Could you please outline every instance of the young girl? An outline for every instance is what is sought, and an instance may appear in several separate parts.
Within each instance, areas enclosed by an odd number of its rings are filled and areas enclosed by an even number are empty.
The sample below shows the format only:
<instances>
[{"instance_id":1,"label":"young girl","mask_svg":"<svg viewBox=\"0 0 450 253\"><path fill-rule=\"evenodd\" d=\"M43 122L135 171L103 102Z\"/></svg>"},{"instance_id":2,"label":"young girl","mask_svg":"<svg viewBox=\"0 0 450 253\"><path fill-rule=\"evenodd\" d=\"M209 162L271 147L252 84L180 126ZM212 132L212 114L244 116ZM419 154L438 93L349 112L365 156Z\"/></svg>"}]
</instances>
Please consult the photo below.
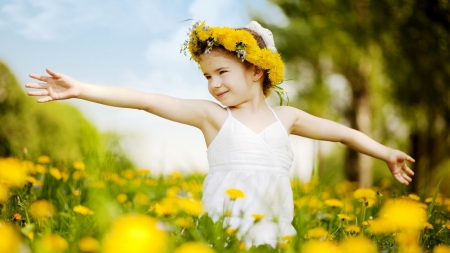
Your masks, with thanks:
<instances>
[{"instance_id":1,"label":"young girl","mask_svg":"<svg viewBox=\"0 0 450 253\"><path fill-rule=\"evenodd\" d=\"M383 146L362 133L334 122L316 117L298 109L287 106L269 107L265 102L272 89L280 93L279 83L283 80L283 64L274 44L272 34L253 20L246 28L234 29L223 27L210 27L202 23L196 23L190 31L189 38L184 44L184 48L199 65L207 81L209 93L221 103L203 100L181 99L159 94L148 93L122 88L98 86L79 82L65 75L47 69L48 76L32 74L29 76L44 83L27 83L26 88L34 88L40 90L27 92L31 96L44 96L37 101L44 102L73 98L77 98L112 106L140 109L167 119L193 126L201 130L205 139L210 170L203 184L203 203L205 211L215 220L226 213L225 225L234 228L239 228L239 236L249 245L271 244L274 248L282 236L297 234L291 223L293 219L293 199L289 176L293 155L288 136L292 134L320 140L340 142L360 152L385 161L392 174L400 183L407 184L411 181L410 175L414 174L404 161L415 161L403 152Z\"/></svg>"}]
</instances>

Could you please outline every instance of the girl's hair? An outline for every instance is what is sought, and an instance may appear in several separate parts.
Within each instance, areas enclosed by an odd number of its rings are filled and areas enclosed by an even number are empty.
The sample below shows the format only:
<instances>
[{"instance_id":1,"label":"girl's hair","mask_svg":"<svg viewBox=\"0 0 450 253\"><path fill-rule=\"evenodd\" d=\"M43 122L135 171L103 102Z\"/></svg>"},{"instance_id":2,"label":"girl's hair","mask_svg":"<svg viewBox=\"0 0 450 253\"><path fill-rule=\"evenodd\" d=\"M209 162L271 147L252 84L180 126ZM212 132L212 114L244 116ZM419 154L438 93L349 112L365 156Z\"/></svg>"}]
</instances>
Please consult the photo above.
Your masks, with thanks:
<instances>
[{"instance_id":1,"label":"girl's hair","mask_svg":"<svg viewBox=\"0 0 450 253\"><path fill-rule=\"evenodd\" d=\"M236 30L244 30L250 33L254 38L257 42L258 47L261 49L266 48L266 45L263 39L259 34L254 31L247 28L236 28ZM269 78L267 70L264 70L263 82L262 89L263 87L263 92L266 97L270 94L270 89L272 88L272 84ZM205 41L197 40L197 50L193 53L198 57L203 54L209 46L208 45L207 41ZM217 49L221 51L234 57L237 57L236 52L232 52L227 50L221 45L217 46L213 46L212 49ZM247 66L253 66L253 64L245 60L244 63Z\"/></svg>"}]
</instances>

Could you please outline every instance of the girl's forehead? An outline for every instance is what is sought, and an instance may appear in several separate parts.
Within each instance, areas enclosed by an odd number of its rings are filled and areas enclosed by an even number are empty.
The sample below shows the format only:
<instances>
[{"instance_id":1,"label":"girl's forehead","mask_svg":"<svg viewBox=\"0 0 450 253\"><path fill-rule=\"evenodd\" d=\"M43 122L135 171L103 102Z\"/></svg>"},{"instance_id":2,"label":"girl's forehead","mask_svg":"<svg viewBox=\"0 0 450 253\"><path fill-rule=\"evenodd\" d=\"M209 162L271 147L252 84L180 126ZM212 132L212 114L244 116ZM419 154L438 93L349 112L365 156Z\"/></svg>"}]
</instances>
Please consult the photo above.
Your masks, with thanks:
<instances>
[{"instance_id":1,"label":"girl's forehead","mask_svg":"<svg viewBox=\"0 0 450 253\"><path fill-rule=\"evenodd\" d=\"M202 69L205 67L217 67L217 65L224 65L222 64L230 65L234 64L243 65L243 64L239 59L237 56L229 54L229 53L218 51L212 51L208 54L205 53L200 56L200 60L199 62Z\"/></svg>"}]
</instances>

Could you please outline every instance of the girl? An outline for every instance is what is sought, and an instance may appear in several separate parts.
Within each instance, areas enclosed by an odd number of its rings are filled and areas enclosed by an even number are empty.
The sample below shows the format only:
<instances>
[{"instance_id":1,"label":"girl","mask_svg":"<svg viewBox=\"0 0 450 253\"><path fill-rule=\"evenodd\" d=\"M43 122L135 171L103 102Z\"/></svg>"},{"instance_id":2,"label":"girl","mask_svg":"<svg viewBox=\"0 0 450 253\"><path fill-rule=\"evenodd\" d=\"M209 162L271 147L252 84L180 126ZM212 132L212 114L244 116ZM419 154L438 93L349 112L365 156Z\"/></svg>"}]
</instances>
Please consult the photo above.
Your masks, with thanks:
<instances>
[{"instance_id":1,"label":"girl","mask_svg":"<svg viewBox=\"0 0 450 253\"><path fill-rule=\"evenodd\" d=\"M65 75L47 69L48 76L32 74L29 76L42 82L25 84L27 88L34 88L40 90L27 92L31 96L45 96L37 101L44 102L73 98L77 98L112 106L140 109L167 119L197 127L202 131L206 143L210 171L203 184L203 203L205 211L215 220L226 214L225 225L234 228L239 228L239 236L249 245L271 244L274 248L282 236L297 234L291 223L293 219L293 200L289 177L289 171L293 158L293 154L288 136L292 134L320 140L340 142L360 152L385 161L395 179L404 184L408 184L412 180L407 174L414 175L413 171L406 165L405 161L415 162L412 158L400 151L383 146L362 133L334 122L313 116L298 109L287 106L269 107L265 101L271 90L282 91L278 85L282 80L284 66L276 50L271 32L253 21L245 28L235 29L224 27L210 27L198 22L190 29L189 38L184 45L184 53L189 52L193 60L197 61L208 83L209 92L221 105L212 101L181 99L159 94L146 93L124 88L97 86L77 81Z\"/></svg>"}]
</instances>

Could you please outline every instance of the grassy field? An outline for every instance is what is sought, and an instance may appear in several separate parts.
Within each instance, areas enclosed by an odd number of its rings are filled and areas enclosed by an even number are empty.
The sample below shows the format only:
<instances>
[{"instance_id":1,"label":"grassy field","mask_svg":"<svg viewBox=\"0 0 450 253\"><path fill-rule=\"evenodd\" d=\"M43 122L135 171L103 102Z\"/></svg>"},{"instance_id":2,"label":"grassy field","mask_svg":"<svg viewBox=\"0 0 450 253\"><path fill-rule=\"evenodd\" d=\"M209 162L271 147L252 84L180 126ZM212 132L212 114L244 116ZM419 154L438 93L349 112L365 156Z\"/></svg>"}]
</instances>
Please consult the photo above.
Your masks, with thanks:
<instances>
[{"instance_id":1,"label":"grassy field","mask_svg":"<svg viewBox=\"0 0 450 253\"><path fill-rule=\"evenodd\" d=\"M49 156L41 156L35 161L28 161L11 158L0 158L0 253L29 252L164 252L168 253L201 252L406 252L450 252L450 199L440 194L438 185L434 192L421 195L409 194L391 184L389 179L382 180L375 188L358 188L355 183L345 182L333 185L323 179L304 184L293 178L291 183L294 193L295 214L293 224L298 233L296 237L280 237L277 249L266 246L249 248L237 238L235 229L223 227L223 218L215 223L201 212L202 183L205 175L174 173L166 176L154 175L148 170L123 169L117 172L104 165L100 168L89 167L82 161L69 162L65 165L54 164ZM230 198L246 197L239 189L233 189L229 192ZM255 223L264 218L255 213Z\"/></svg>"}]
</instances>

